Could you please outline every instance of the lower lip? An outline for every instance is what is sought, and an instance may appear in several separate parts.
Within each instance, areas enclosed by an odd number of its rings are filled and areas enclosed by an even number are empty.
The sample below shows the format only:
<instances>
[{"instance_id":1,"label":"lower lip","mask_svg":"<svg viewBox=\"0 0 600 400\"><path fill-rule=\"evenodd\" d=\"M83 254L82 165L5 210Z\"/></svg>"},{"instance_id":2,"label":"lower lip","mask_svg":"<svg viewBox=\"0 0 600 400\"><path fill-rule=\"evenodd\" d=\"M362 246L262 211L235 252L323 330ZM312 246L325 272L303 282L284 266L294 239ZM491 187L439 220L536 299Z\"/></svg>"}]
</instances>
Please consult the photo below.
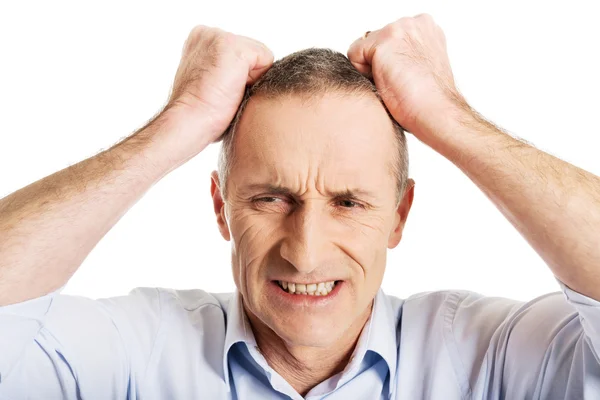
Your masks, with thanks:
<instances>
[{"instance_id":1,"label":"lower lip","mask_svg":"<svg viewBox=\"0 0 600 400\"><path fill-rule=\"evenodd\" d=\"M269 296L274 296L277 301L285 302L290 305L313 306L318 307L327 305L335 300L344 286L344 281L337 281L332 291L325 295L320 296L304 294L292 294L287 291L282 289L276 281L271 281L268 287Z\"/></svg>"}]
</instances>

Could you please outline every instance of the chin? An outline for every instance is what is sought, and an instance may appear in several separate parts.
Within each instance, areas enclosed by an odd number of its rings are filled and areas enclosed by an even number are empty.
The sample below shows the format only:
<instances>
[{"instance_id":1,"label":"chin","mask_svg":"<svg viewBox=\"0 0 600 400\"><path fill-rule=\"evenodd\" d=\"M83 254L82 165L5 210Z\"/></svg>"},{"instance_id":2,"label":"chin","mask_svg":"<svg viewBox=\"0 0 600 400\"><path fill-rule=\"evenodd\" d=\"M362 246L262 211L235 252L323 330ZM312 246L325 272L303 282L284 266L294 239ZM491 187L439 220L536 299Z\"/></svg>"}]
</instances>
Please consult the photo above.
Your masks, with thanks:
<instances>
[{"instance_id":1,"label":"chin","mask_svg":"<svg viewBox=\"0 0 600 400\"><path fill-rule=\"evenodd\" d=\"M311 321L312 318L295 319L293 323L288 319L282 323L277 323L270 327L275 333L280 338L289 345L298 346L321 347L328 347L337 342L339 337L343 334L344 330L340 328L344 325L331 323L323 324L321 318Z\"/></svg>"}]
</instances>

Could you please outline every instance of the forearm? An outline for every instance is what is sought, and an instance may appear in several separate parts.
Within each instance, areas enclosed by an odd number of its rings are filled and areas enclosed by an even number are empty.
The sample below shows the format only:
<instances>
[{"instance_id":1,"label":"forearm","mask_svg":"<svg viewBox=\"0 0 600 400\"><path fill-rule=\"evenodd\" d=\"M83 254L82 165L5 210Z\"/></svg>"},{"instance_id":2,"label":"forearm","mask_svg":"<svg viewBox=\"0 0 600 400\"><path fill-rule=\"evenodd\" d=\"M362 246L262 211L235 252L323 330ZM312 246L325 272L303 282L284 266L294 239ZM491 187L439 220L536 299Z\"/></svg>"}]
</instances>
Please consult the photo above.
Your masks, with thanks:
<instances>
[{"instance_id":1,"label":"forearm","mask_svg":"<svg viewBox=\"0 0 600 400\"><path fill-rule=\"evenodd\" d=\"M44 295L64 285L99 241L152 185L177 166L186 161L181 154L167 150L166 130L170 129L168 120L162 115L142 130L108 150L29 185L0 200L0 306L15 303Z\"/></svg>"},{"instance_id":2,"label":"forearm","mask_svg":"<svg viewBox=\"0 0 600 400\"><path fill-rule=\"evenodd\" d=\"M552 270L555 276L573 289L589 297L600 300L600 178L514 138L506 134L474 113L464 109L456 112L452 118L436 128L442 132L438 140L431 143L432 147L445 156L463 171L486 195L525 238Z\"/></svg>"}]
</instances>

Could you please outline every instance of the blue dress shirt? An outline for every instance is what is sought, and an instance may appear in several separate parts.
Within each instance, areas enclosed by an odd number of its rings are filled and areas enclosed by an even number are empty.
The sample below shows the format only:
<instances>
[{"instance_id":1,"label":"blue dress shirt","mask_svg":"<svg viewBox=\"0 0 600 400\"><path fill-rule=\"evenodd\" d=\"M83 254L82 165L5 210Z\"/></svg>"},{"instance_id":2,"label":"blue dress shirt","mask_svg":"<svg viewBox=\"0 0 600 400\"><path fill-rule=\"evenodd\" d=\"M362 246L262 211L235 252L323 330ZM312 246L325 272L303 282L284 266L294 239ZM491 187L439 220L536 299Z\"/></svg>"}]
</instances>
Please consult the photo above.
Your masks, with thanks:
<instances>
[{"instance_id":1,"label":"blue dress shirt","mask_svg":"<svg viewBox=\"0 0 600 400\"><path fill-rule=\"evenodd\" d=\"M59 294L60 290L40 298L0 308L0 400L39 399L303 399L269 364L261 354L242 308L240 294L217 294L196 290L175 290L139 287L126 296L96 300ZM484 296L470 291L444 291L421 293L402 300L378 291L371 316L362 332L350 362L342 372L317 385L307 394L306 399L390 399L405 400L428 399L600 399L600 302L579 294L559 282L562 292L548 294L527 302Z\"/></svg>"}]
</instances>

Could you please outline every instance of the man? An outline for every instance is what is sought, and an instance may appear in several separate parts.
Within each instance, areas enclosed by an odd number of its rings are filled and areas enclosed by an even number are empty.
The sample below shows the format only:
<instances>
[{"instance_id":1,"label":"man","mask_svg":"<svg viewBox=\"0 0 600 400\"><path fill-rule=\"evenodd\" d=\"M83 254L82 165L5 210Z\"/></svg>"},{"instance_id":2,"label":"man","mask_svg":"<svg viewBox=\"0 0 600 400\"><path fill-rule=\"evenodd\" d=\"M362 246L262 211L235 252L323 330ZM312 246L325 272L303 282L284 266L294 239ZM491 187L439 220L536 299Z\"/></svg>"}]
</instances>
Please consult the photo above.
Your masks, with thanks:
<instances>
[{"instance_id":1,"label":"man","mask_svg":"<svg viewBox=\"0 0 600 400\"><path fill-rule=\"evenodd\" d=\"M455 87L442 32L429 15L400 19L353 42L348 52L349 61L333 52L315 49L299 52L274 64L269 50L257 41L201 26L192 31L187 41L168 104L147 126L109 150L15 192L0 203L0 398L167 399L393 399L600 398L600 179L503 133L472 110ZM409 177L405 141L401 126L454 163L475 182L545 260L564 291L523 303L460 291L425 293L401 301L380 291L387 250L398 245L414 197L414 183ZM136 289L127 297L93 300L58 294L96 243L153 184L221 137L225 133L218 173L213 173L211 191L220 233L232 243L232 267L237 290L234 294L212 294L199 290Z\"/></svg>"}]
</instances>

